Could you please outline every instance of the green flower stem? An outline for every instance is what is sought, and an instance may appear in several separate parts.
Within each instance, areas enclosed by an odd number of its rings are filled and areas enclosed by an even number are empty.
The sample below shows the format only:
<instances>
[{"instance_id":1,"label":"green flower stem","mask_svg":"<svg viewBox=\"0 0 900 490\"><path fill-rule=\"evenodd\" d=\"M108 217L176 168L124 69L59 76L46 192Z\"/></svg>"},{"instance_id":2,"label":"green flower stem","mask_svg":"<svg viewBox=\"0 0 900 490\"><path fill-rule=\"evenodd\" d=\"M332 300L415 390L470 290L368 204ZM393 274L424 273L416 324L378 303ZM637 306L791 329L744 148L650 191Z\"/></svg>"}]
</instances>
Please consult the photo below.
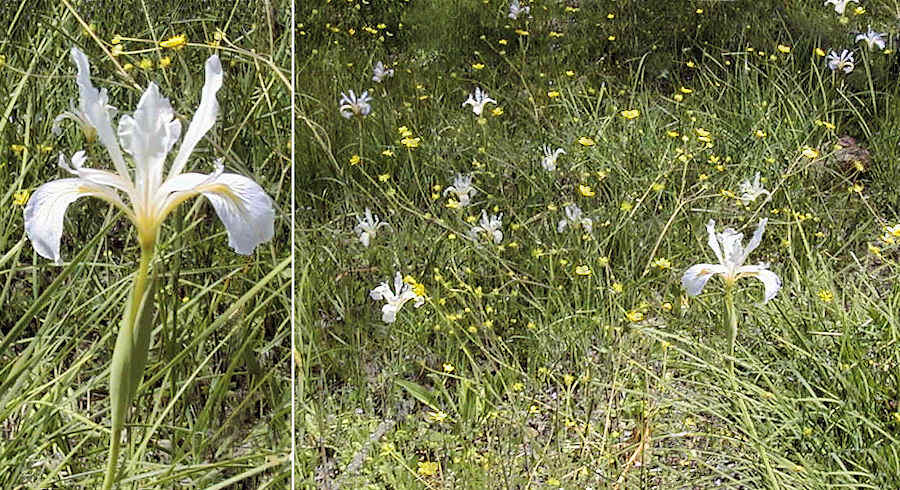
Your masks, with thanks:
<instances>
[{"instance_id":1,"label":"green flower stem","mask_svg":"<svg viewBox=\"0 0 900 490\"><path fill-rule=\"evenodd\" d=\"M110 368L111 432L110 436L109 457L103 485L104 490L110 490L115 483L120 449L121 437L128 408L142 376L148 353L150 333L152 329L153 295L155 280L149 280L148 273L154 247L152 243L143 247L138 269L134 278L133 288L119 330Z\"/></svg>"},{"instance_id":2,"label":"green flower stem","mask_svg":"<svg viewBox=\"0 0 900 490\"><path fill-rule=\"evenodd\" d=\"M727 319L728 339L728 356L729 374L734 378L734 363L735 347L737 332L737 313L735 307L733 293L733 283L725 284L725 298Z\"/></svg>"},{"instance_id":3,"label":"green flower stem","mask_svg":"<svg viewBox=\"0 0 900 490\"><path fill-rule=\"evenodd\" d=\"M756 431L754 420L750 416L745 400L738 393L738 384L734 369L735 347L737 332L737 312L735 306L733 291L734 282L725 282L725 297L728 333L728 373L736 401L745 425L749 429L750 435L753 441L766 469L766 475L771 484L771 488L780 488L767 454Z\"/></svg>"}]
</instances>

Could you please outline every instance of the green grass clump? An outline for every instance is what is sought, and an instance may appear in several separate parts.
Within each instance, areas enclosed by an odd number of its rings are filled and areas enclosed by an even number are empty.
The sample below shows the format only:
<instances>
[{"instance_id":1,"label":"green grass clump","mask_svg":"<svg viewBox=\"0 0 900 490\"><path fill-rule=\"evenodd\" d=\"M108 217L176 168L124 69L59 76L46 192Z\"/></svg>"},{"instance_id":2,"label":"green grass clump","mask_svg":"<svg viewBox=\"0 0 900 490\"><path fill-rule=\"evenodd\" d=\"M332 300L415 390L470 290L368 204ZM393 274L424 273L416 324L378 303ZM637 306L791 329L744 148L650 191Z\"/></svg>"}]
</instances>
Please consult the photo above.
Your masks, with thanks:
<instances>
[{"instance_id":1,"label":"green grass clump","mask_svg":"<svg viewBox=\"0 0 900 490\"><path fill-rule=\"evenodd\" d=\"M829 6L779 2L755 10L739 2L527 2L531 15L508 19L508 2L335 2L300 6L298 31L297 238L298 451L295 458L302 486L357 488L679 488L684 486L741 488L891 488L900 482L898 454L897 241L886 229L898 223L896 103L894 42L888 35L886 51L866 51L853 37L868 26L895 37L889 10L867 5L864 14L849 8L843 21ZM768 262L784 283L776 298L763 305L757 281L739 281L736 379L730 375L721 281L714 278L700 297L688 298L680 284L681 273L695 263L715 261L707 245L706 221L750 233L763 216L770 220L761 246L749 260ZM425 306L405 305L388 325L368 292L398 271L425 290ZM372 95L371 113L363 118L341 118L336 101L350 89ZM443 193L457 173L472 175L476 190L471 207L456 208ZM500 244L467 238L483 212L503 215ZM365 248L352 230L367 208L388 223ZM848 75L833 73L819 51L854 49L857 68ZM592 220L592 232L556 228L572 202ZM770 195L742 204L741 183L758 173ZM479 117L461 103L478 86L496 100ZM544 144L565 149L552 173L540 166ZM379 85L370 79L377 60L396 70Z\"/></svg>"},{"instance_id":2,"label":"green grass clump","mask_svg":"<svg viewBox=\"0 0 900 490\"><path fill-rule=\"evenodd\" d=\"M61 250L66 264L60 267L35 254L23 230L23 207L30 193L45 182L67 176L56 164L60 151L68 156L83 147L92 155L103 155L102 145L87 142L76 126L67 120L59 137L51 132L54 118L79 100L69 50L76 45L90 57L94 85L109 88L109 99L120 115L132 112L148 83L155 82L186 126L200 99L204 60L216 51L222 60L226 79L219 94L220 118L194 154L189 168L210 173L213 160L222 156L227 170L253 177L274 200L276 211L276 238L247 258L233 253L214 210L201 198L173 213L162 229L153 268L162 282L148 368L135 398L120 459L120 488L284 488L289 485L290 419L290 230L290 56L289 4L262 6L225 2L190 3L61 2L6 2L0 13L0 89L5 96L0 104L0 305L0 488L100 488L109 444L109 362L132 277L140 254L132 226L121 214L95 198L79 200L68 209ZM189 45L179 50L160 48L157 42L185 33ZM103 157L87 164L103 168Z\"/></svg>"}]
</instances>

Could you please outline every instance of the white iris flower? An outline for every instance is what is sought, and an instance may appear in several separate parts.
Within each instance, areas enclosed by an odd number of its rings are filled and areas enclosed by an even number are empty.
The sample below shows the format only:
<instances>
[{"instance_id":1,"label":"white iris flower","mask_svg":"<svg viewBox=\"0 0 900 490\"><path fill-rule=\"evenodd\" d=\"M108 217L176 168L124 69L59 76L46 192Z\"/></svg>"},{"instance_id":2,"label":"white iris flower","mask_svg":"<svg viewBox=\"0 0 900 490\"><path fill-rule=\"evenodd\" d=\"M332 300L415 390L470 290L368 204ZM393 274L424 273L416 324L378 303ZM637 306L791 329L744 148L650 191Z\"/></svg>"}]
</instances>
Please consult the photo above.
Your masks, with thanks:
<instances>
[{"instance_id":1,"label":"white iris flower","mask_svg":"<svg viewBox=\"0 0 900 490\"><path fill-rule=\"evenodd\" d=\"M475 92L469 95L468 99L461 106L471 105L475 115L480 116L484 109L485 104L490 103L497 104L497 101L489 97L487 93L477 86Z\"/></svg>"},{"instance_id":2,"label":"white iris flower","mask_svg":"<svg viewBox=\"0 0 900 490\"><path fill-rule=\"evenodd\" d=\"M845 49L839 54L834 51L830 51L830 52L826 59L828 67L833 71L841 70L846 74L851 73L855 67L855 60L852 52Z\"/></svg>"},{"instance_id":3,"label":"white iris flower","mask_svg":"<svg viewBox=\"0 0 900 490\"><path fill-rule=\"evenodd\" d=\"M755 265L743 265L749 255L760 243L768 219L761 219L758 226L746 248L742 246L743 235L728 227L721 233L715 233L715 220L710 220L707 225L708 242L720 264L710 264L704 263L693 265L685 271L681 281L688 295L693 296L699 295L709 279L716 274L722 275L727 287L731 287L738 278L745 277L754 277L760 280L764 286L764 303L773 298L781 287L781 280L776 274L768 269L768 264L762 263Z\"/></svg>"},{"instance_id":4,"label":"white iris flower","mask_svg":"<svg viewBox=\"0 0 900 490\"><path fill-rule=\"evenodd\" d=\"M741 196L739 198L742 203L746 205L754 201L763 194L771 197L771 193L762 186L760 180L760 173L757 172L752 183L748 179L741 182L740 187Z\"/></svg>"},{"instance_id":5,"label":"white iris flower","mask_svg":"<svg viewBox=\"0 0 900 490\"><path fill-rule=\"evenodd\" d=\"M557 231L561 233L565 230L567 226L576 227L581 227L585 233L591 233L592 229L592 219L582 216L582 211L576 204L569 204L564 209L567 218L559 221Z\"/></svg>"},{"instance_id":6,"label":"white iris flower","mask_svg":"<svg viewBox=\"0 0 900 490\"><path fill-rule=\"evenodd\" d=\"M881 50L884 49L886 44L884 39L885 33L880 33L876 32L869 26L867 32L858 34L855 38L855 42L864 41L870 51L876 47Z\"/></svg>"},{"instance_id":7,"label":"white iris flower","mask_svg":"<svg viewBox=\"0 0 900 490\"><path fill-rule=\"evenodd\" d=\"M372 80L377 83L381 83L385 77L386 78L393 77L394 73L394 69L389 68L385 70L384 64L379 60L374 67Z\"/></svg>"},{"instance_id":8,"label":"white iris flower","mask_svg":"<svg viewBox=\"0 0 900 490\"><path fill-rule=\"evenodd\" d=\"M70 101L70 111L65 111L59 115L54 119L51 131L55 135L59 136L62 132L60 124L64 119L69 119L77 123L79 127L85 135L85 139L90 143L96 140L97 134L86 113L85 108L81 106L77 107ZM110 120L116 115L116 108L107 104L106 95L105 90L101 92L101 105L105 105Z\"/></svg>"},{"instance_id":9,"label":"white iris flower","mask_svg":"<svg viewBox=\"0 0 900 490\"><path fill-rule=\"evenodd\" d=\"M380 221L378 216L372 214L368 206L365 210L365 217L360 219L354 230L359 235L359 239L364 246L364 247L368 247L371 240L375 238L378 229L385 226L390 226L389 223Z\"/></svg>"},{"instance_id":10,"label":"white iris flower","mask_svg":"<svg viewBox=\"0 0 900 490\"><path fill-rule=\"evenodd\" d=\"M513 0L509 7L509 11L508 18L515 20L522 14L528 14L531 8L527 6L521 7L518 0Z\"/></svg>"},{"instance_id":11,"label":"white iris flower","mask_svg":"<svg viewBox=\"0 0 900 490\"><path fill-rule=\"evenodd\" d=\"M849 2L855 0L825 0L824 5L826 6L830 4L834 6L834 11L840 15L843 15L845 11L846 7Z\"/></svg>"},{"instance_id":12,"label":"white iris flower","mask_svg":"<svg viewBox=\"0 0 900 490\"><path fill-rule=\"evenodd\" d=\"M556 162L560 154L566 154L565 150L561 148L557 148L554 152L548 145L543 145L543 151L544 155L542 159L541 164L544 169L548 171L554 171L556 168Z\"/></svg>"},{"instance_id":13,"label":"white iris flower","mask_svg":"<svg viewBox=\"0 0 900 490\"><path fill-rule=\"evenodd\" d=\"M371 110L371 105L368 103L373 99L369 96L367 91L364 91L358 98L352 89L349 92L349 96L342 92L339 101L339 110L342 116L348 119L354 116L364 117L369 114Z\"/></svg>"},{"instance_id":14,"label":"white iris flower","mask_svg":"<svg viewBox=\"0 0 900 490\"><path fill-rule=\"evenodd\" d=\"M151 82L141 98L133 115L124 115L118 120L117 133L113 129L112 118L115 110L109 106L106 90L95 88L91 83L89 62L84 53L73 47L70 54L77 67L77 84L81 95L78 113L73 114L82 126L94 132L107 151L115 171L86 168L87 155L84 151L75 152L70 162L60 153L59 166L76 177L56 180L42 185L33 194L24 211L25 230L36 251L42 256L60 263L60 242L65 211L72 202L83 196L97 197L120 209L135 224L142 251L152 251L162 222L173 209L186 200L199 195L207 197L226 228L230 245L237 253L249 255L258 245L273 238L274 212L271 199L257 183L244 176L223 172L221 160L217 161L215 171L210 174L183 172L192 151L215 122L218 106L215 96L223 82L222 67L216 54L205 62L205 79L200 104L186 132L168 173L164 176L165 158L181 136L181 122L176 118L168 99L162 97L157 86ZM127 163L128 159L133 165L133 177Z\"/></svg>"},{"instance_id":15,"label":"white iris flower","mask_svg":"<svg viewBox=\"0 0 900 490\"><path fill-rule=\"evenodd\" d=\"M397 313L405 303L411 300L415 300L414 306L417 308L424 304L425 298L415 292L412 286L404 282L403 277L400 272L396 272L394 280L394 290L392 291L387 282L382 282L374 289L370 291L370 297L374 300L385 300L386 304L382 308L382 320L386 323L395 323Z\"/></svg>"},{"instance_id":16,"label":"white iris flower","mask_svg":"<svg viewBox=\"0 0 900 490\"><path fill-rule=\"evenodd\" d=\"M460 207L469 206L471 197L477 193L477 191L472 184L472 176L468 175L456 174L453 185L447 187L444 191L444 195L451 193L455 195Z\"/></svg>"},{"instance_id":17,"label":"white iris flower","mask_svg":"<svg viewBox=\"0 0 900 490\"><path fill-rule=\"evenodd\" d=\"M497 215L493 215L488 218L487 212L483 210L479 226L474 226L470 231L470 235L473 239L477 239L480 235L484 235L487 239L492 240L495 244L499 244L502 240L503 234L501 230L503 214Z\"/></svg>"}]
</instances>

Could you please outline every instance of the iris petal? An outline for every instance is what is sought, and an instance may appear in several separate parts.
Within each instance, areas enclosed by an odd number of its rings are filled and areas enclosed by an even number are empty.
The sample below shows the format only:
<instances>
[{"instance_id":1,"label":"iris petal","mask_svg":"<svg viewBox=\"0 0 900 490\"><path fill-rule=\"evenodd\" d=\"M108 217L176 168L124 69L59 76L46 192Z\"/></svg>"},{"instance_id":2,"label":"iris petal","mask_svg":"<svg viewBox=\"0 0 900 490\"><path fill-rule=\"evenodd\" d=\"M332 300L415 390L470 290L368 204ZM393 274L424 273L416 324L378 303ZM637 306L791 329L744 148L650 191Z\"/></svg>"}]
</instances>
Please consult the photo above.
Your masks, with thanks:
<instances>
[{"instance_id":1,"label":"iris petal","mask_svg":"<svg viewBox=\"0 0 900 490\"><path fill-rule=\"evenodd\" d=\"M60 244L63 227L64 216L68 206L80 197L89 196L99 197L119 207L125 209L124 205L112 189L78 178L68 178L52 181L44 184L37 188L30 198L24 210L24 221L26 234L31 241L34 249L38 254L59 264L62 262L60 255Z\"/></svg>"},{"instance_id":2,"label":"iris petal","mask_svg":"<svg viewBox=\"0 0 900 490\"><path fill-rule=\"evenodd\" d=\"M90 77L90 68L88 60L85 54L74 46L71 51L71 56L77 67L77 84L79 88L80 100L80 106L87 121L97 132L98 137L109 153L117 172L125 178L129 176L126 164L111 124L111 112L107 104L108 98L105 89L99 90L93 86Z\"/></svg>"},{"instance_id":3,"label":"iris petal","mask_svg":"<svg viewBox=\"0 0 900 490\"><path fill-rule=\"evenodd\" d=\"M760 280L764 286L764 298L763 303L767 302L773 298L781 288L781 280L775 273L767 269L767 264L759 264L757 265L750 265L741 267L738 271L740 276L754 277Z\"/></svg>"},{"instance_id":4,"label":"iris petal","mask_svg":"<svg viewBox=\"0 0 900 490\"><path fill-rule=\"evenodd\" d=\"M229 239L229 246L242 255L250 255L258 244L271 240L274 234L274 212L271 199L259 185L251 179L237 174L223 173L211 179L209 175L194 173L186 173L167 181L165 186L172 190L179 188L184 190L175 193L166 200L167 205L162 213L166 214L179 203L199 193L207 197L225 226Z\"/></svg>"},{"instance_id":5,"label":"iris petal","mask_svg":"<svg viewBox=\"0 0 900 490\"><path fill-rule=\"evenodd\" d=\"M217 55L213 55L206 60L205 67L205 82L202 90L201 101L185 134L184 138L170 170L169 177L181 174L190 155L198 143L214 124L219 108L216 98L216 94L223 84L223 73L221 63Z\"/></svg>"},{"instance_id":6,"label":"iris petal","mask_svg":"<svg viewBox=\"0 0 900 490\"><path fill-rule=\"evenodd\" d=\"M726 273L727 269L723 265L709 264L696 264L687 269L683 275L681 282L686 291L689 296L695 296L700 294L710 278L717 273L722 274Z\"/></svg>"},{"instance_id":7,"label":"iris petal","mask_svg":"<svg viewBox=\"0 0 900 490\"><path fill-rule=\"evenodd\" d=\"M151 82L143 94L133 115L125 115L120 118L118 128L118 136L125 151L132 156L135 166L135 178L138 188L148 192L158 187L162 179L163 168L166 157L181 134L181 124L174 116L174 112L168 99L161 96L158 87Z\"/></svg>"}]
</instances>

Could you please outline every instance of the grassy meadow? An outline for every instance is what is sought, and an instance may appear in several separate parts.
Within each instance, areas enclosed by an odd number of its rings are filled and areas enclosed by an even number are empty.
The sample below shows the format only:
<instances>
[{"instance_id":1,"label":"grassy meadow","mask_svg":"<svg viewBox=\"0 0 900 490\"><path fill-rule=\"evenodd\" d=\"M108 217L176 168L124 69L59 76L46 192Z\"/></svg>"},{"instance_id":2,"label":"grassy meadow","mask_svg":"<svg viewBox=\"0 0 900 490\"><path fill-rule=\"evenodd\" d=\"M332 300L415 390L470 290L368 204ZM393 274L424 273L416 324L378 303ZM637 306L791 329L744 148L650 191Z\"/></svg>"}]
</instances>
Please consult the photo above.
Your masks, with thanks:
<instances>
[{"instance_id":1,"label":"grassy meadow","mask_svg":"<svg viewBox=\"0 0 900 490\"><path fill-rule=\"evenodd\" d=\"M900 486L900 267L900 198L897 4L890 2L849 3L841 15L820 1L781 0L760 2L524 1L514 20L507 0L420 0L379 2L327 0L297 4L296 254L297 471L299 488L891 488ZM742 232L746 243L763 217L768 219L763 239L746 264L768 263L783 285L771 301L763 302L763 285L752 277L739 279L733 290L738 328L734 356L729 355L724 282L713 276L700 295L688 296L680 280L690 265L719 262L707 243L707 221ZM394 274L404 277L409 299L389 324L370 292L385 281L394 294ZM389 225L364 238L355 229L368 209ZM464 102L478 87L491 98L479 116ZM852 51L854 64L829 67L829 54ZM457 195L456 174L471 177L475 194ZM855 39L870 27L886 42L882 48ZM371 96L370 107L338 101L350 92ZM373 67L379 62L394 74L373 82ZM559 227L573 203L583 214ZM544 160L543 145L556 155L555 169Z\"/></svg>"},{"instance_id":2,"label":"grassy meadow","mask_svg":"<svg viewBox=\"0 0 900 490\"><path fill-rule=\"evenodd\" d=\"M161 282L147 370L134 398L119 462L120 488L288 488L290 480L290 332L291 258L290 4L286 2L126 2L65 0L61 2L22 0L0 4L0 270L0 488L101 488L110 436L110 359L140 253L134 228L119 210L88 196L69 206L62 236L62 266L37 255L24 233L23 209L38 185L70 175L57 165L59 154L87 150L89 168L111 169L110 161L99 141L90 142L73 121L63 120L59 136L52 131L55 117L80 101L70 49L75 45L89 57L93 84L108 91L110 104L118 108L117 118L132 113L148 84L155 81L186 129L197 108L204 80L204 60L217 52L222 62L225 83L218 93L219 117L186 164L188 169L206 174L212 171L214 159L223 158L226 171L246 175L259 183L275 204L275 238L247 257L233 253L222 224L205 198L190 200L172 213L162 227L151 267ZM188 43L178 49L160 44L183 33Z\"/></svg>"}]
</instances>

